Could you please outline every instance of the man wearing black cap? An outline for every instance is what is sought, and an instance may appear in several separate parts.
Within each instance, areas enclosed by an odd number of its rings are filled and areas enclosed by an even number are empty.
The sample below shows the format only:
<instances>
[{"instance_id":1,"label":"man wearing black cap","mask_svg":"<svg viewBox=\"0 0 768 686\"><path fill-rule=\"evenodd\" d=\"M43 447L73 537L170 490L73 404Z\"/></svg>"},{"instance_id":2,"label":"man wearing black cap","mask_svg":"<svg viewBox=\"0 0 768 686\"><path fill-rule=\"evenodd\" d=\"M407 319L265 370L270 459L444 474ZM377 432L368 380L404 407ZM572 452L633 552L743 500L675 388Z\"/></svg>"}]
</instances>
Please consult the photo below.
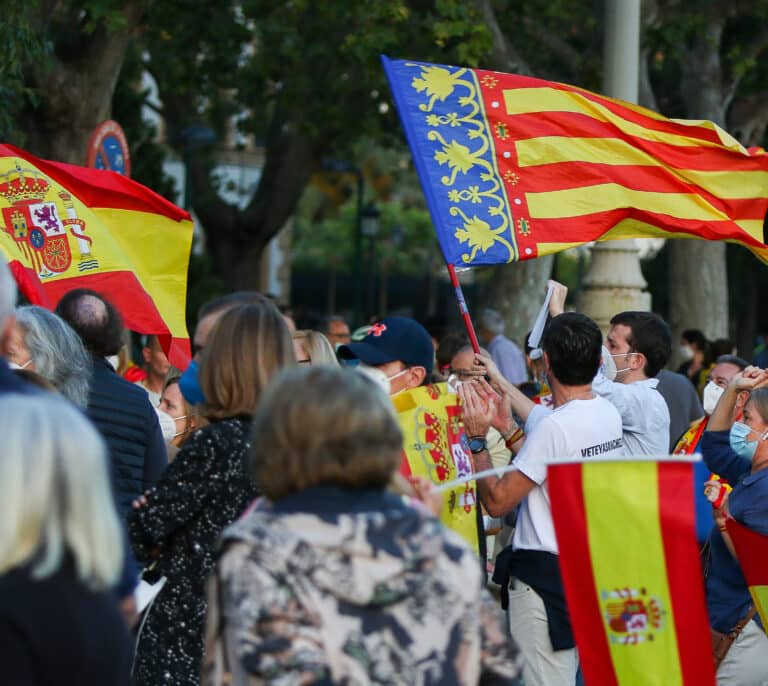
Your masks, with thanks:
<instances>
[{"instance_id":1,"label":"man wearing black cap","mask_svg":"<svg viewBox=\"0 0 768 686\"><path fill-rule=\"evenodd\" d=\"M434 361L434 349L432 340L426 329L413 319L396 316L387 317L371 326L367 334L363 340L340 346L338 353L340 360L359 360L360 364L378 370L391 395L421 386L431 373Z\"/></svg>"}]
</instances>

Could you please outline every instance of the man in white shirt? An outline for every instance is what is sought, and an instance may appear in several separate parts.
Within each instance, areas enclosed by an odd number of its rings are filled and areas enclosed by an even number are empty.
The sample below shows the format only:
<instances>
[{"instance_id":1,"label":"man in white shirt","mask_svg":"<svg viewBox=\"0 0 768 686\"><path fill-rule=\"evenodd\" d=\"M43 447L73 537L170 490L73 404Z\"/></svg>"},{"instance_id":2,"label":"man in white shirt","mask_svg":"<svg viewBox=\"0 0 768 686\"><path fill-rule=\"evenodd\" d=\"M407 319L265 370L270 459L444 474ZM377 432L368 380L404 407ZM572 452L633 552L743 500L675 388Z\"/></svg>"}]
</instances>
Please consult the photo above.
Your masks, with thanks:
<instances>
[{"instance_id":1,"label":"man in white shirt","mask_svg":"<svg viewBox=\"0 0 768 686\"><path fill-rule=\"evenodd\" d=\"M578 662L559 571L557 542L555 537L546 478L547 465L551 462L624 456L621 416L613 405L593 392L591 385L601 363L602 335L596 324L586 316L576 313L566 313L551 319L541 343L546 371L554 402L554 411L535 404L499 380L499 373L487 358L481 358L492 381L503 393L503 404L511 403L525 421L526 439L514 463L518 470L478 481L479 496L489 513L496 516L521 503L516 529L506 562L507 578L502 588L509 589L509 618L511 634L520 647L526 660L524 679L526 686L572 686L575 680ZM498 399L483 380L463 384L459 390L463 405L463 417L475 472L492 467L484 438L489 427L508 411L508 407L499 408Z\"/></svg>"},{"instance_id":2,"label":"man in white shirt","mask_svg":"<svg viewBox=\"0 0 768 686\"><path fill-rule=\"evenodd\" d=\"M669 438L670 416L666 402L657 389L658 383L657 374L664 368L671 354L672 337L669 327L662 318L652 312L626 311L613 316L605 344L608 355L613 361L616 369L614 381L607 377L602 368L593 381L592 388L599 395L610 401L618 410L622 420L624 435L624 444L628 456L656 455L669 455ZM554 317L563 312L567 287L552 280L553 294L550 303L550 314Z\"/></svg>"}]
</instances>

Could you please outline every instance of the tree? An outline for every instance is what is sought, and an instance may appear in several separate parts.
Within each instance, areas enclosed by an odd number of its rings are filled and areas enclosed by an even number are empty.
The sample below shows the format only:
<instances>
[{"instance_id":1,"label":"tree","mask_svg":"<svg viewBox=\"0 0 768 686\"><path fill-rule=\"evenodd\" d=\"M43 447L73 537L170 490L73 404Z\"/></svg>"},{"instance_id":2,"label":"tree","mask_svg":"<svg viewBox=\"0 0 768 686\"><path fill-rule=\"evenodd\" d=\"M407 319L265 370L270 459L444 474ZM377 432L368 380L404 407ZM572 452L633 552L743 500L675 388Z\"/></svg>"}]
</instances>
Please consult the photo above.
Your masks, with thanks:
<instances>
[{"instance_id":1,"label":"tree","mask_svg":"<svg viewBox=\"0 0 768 686\"><path fill-rule=\"evenodd\" d=\"M229 288L254 287L258 280L258 256L292 214L311 176L328 156L343 158L362 135L371 134L384 141L398 128L393 111L386 111L386 86L378 57L380 52L413 52L425 58L450 57L476 63L483 37L482 25L465 21L463 3L444 0L418 9L419 3L398 2L378 3L312 3L307 0L285 3L255 0L209 4L203 7L190 0L171 0L154 8L145 42L149 56L147 67L157 80L171 144L185 154L184 130L200 120L224 138L233 116L239 120L239 132L257 139L264 145L265 161L257 191L244 210L232 206L219 197L211 177L214 161L211 154L187 155L193 186L193 209L205 228L213 264Z\"/></svg>"},{"instance_id":2,"label":"tree","mask_svg":"<svg viewBox=\"0 0 768 686\"><path fill-rule=\"evenodd\" d=\"M768 12L768 2L703 3L681 2L671 3L664 8L654 2L647 2L648 44L654 47L655 64L650 76L657 77L657 89L668 86L657 98L669 116L679 114L691 119L708 119L728 129L728 110L741 100L742 106L733 110L742 117L733 122L742 134L764 135L765 125L756 122L768 120L768 108L764 104L756 114L754 105L750 116L745 116L751 88L749 81L759 70L766 71L765 49L768 45L768 30L764 28ZM669 319L676 340L684 328L699 328L711 338L728 336L729 326L726 245L722 243L676 240L670 246L669 288L672 295ZM748 145L758 142L742 138L742 142Z\"/></svg>"},{"instance_id":3,"label":"tree","mask_svg":"<svg viewBox=\"0 0 768 686\"><path fill-rule=\"evenodd\" d=\"M113 95L129 43L135 33L146 10L146 1L94 0L77 3L64 0L40 0L35 4L26 4L23 16L17 16L16 30L24 37L20 44L27 46L11 64L17 75L24 74L23 88L17 82L15 107L11 110L14 124L9 133L9 140L20 140L28 150L43 157L79 164L84 162L88 138L97 124L110 117ZM35 40L48 47L43 50L36 47Z\"/></svg>"}]
</instances>

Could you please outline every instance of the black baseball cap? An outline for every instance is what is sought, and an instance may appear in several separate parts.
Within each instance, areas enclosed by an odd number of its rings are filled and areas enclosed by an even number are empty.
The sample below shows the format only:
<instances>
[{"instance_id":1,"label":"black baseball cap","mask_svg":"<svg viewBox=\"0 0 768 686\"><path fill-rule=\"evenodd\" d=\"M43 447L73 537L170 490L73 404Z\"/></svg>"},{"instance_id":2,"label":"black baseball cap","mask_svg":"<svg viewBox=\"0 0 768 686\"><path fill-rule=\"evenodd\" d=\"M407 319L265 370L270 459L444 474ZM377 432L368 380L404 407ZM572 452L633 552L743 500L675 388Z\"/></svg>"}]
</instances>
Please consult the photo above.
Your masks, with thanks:
<instances>
[{"instance_id":1,"label":"black baseball cap","mask_svg":"<svg viewBox=\"0 0 768 686\"><path fill-rule=\"evenodd\" d=\"M361 341L339 346L338 355L341 359L357 359L370 366L376 366L400 360L408 366L422 366L429 375L432 371L434 362L434 347L431 337L424 327L416 321L407 317L392 316L385 318L371 326L366 336Z\"/></svg>"}]
</instances>

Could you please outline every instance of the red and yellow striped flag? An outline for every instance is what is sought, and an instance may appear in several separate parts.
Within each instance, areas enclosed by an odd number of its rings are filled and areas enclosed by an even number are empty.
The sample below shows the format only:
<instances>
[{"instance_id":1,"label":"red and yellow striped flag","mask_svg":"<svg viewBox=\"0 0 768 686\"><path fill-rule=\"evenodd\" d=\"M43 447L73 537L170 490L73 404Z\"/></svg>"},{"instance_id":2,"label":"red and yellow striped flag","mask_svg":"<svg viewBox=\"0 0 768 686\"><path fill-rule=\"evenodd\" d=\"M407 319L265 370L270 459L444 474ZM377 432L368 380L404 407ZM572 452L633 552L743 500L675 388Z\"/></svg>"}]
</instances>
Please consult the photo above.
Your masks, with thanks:
<instances>
[{"instance_id":1,"label":"red and yellow striped flag","mask_svg":"<svg viewBox=\"0 0 768 686\"><path fill-rule=\"evenodd\" d=\"M672 120L647 109L564 84L510 74L408 61L396 61L383 58L383 62L446 261L455 265L491 264L536 258L591 241L637 237L696 238L733 241L745 245L764 261L768 261L764 221L768 210L768 157L763 152L753 155L713 122Z\"/></svg>"},{"instance_id":2,"label":"red and yellow striped flag","mask_svg":"<svg viewBox=\"0 0 768 686\"><path fill-rule=\"evenodd\" d=\"M707 686L715 684L708 623L695 529L692 462L666 462L636 461L594 462L550 465L547 478L560 559L560 565L572 626L586 683L592 686Z\"/></svg>"},{"instance_id":3,"label":"red and yellow striped flag","mask_svg":"<svg viewBox=\"0 0 768 686\"><path fill-rule=\"evenodd\" d=\"M119 308L127 327L140 333L157 334L172 364L183 369L191 358L185 318L187 271L193 228L189 214L142 185L116 173L42 160L10 145L0 145L0 250L6 257L21 290L30 302L52 308L67 291L77 288L88 288L103 294Z\"/></svg>"},{"instance_id":4,"label":"red and yellow striped flag","mask_svg":"<svg viewBox=\"0 0 768 686\"><path fill-rule=\"evenodd\" d=\"M761 619L764 628L768 628L768 537L753 531L730 517L726 522L727 532L732 539L739 563L747 583L757 611Z\"/></svg>"}]
</instances>

